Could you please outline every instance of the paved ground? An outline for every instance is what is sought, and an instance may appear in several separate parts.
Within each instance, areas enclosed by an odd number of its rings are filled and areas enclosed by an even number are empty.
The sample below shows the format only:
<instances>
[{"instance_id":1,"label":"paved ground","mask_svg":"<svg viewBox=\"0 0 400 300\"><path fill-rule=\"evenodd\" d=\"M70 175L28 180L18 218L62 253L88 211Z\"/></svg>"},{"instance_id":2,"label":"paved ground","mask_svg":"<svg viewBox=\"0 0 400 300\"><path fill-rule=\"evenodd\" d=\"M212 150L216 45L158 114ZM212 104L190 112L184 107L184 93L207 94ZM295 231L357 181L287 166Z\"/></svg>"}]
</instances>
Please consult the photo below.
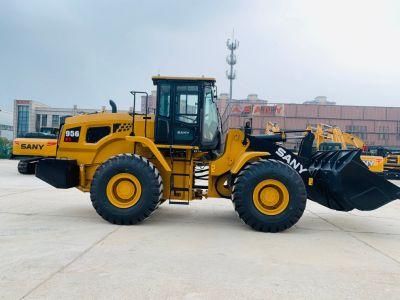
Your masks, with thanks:
<instances>
[{"instance_id":1,"label":"paved ground","mask_svg":"<svg viewBox=\"0 0 400 300\"><path fill-rule=\"evenodd\" d=\"M171 206L165 203L142 225L125 227L108 224L99 217L91 206L89 196L75 189L57 190L31 176L25 176L17 174L15 161L0 160L0 298L9 299L28 298L110 298L151 299L155 298L218 299L252 298L256 299L287 298L309 298L322 299L361 298L400 299L400 201L388 205L374 212L362 213L341 213L332 211L310 202L304 216L294 228L279 234L266 234L253 231L240 222L229 200L214 200L198 201L188 206Z\"/></svg>"}]
</instances>

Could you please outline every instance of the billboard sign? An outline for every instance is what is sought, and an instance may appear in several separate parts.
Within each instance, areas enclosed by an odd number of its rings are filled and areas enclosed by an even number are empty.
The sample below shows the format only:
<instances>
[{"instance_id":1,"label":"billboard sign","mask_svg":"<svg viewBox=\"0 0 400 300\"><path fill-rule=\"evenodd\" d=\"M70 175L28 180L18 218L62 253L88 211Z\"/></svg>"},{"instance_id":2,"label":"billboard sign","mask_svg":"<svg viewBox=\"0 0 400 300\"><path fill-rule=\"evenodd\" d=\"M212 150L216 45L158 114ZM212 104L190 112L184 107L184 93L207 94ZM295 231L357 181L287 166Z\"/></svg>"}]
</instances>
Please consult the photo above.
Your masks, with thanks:
<instances>
[{"instance_id":1,"label":"billboard sign","mask_svg":"<svg viewBox=\"0 0 400 300\"><path fill-rule=\"evenodd\" d=\"M282 104L277 104L273 105L253 105L253 115L257 115L276 116L284 116L284 105Z\"/></svg>"},{"instance_id":2,"label":"billboard sign","mask_svg":"<svg viewBox=\"0 0 400 300\"><path fill-rule=\"evenodd\" d=\"M28 100L16 100L16 104L19 105L29 105L30 103L30 101Z\"/></svg>"},{"instance_id":3,"label":"billboard sign","mask_svg":"<svg viewBox=\"0 0 400 300\"><path fill-rule=\"evenodd\" d=\"M264 104L247 104L241 103L232 105L231 114L232 115L249 116L247 115L268 116L284 116L284 104L274 104L270 105Z\"/></svg>"}]
</instances>

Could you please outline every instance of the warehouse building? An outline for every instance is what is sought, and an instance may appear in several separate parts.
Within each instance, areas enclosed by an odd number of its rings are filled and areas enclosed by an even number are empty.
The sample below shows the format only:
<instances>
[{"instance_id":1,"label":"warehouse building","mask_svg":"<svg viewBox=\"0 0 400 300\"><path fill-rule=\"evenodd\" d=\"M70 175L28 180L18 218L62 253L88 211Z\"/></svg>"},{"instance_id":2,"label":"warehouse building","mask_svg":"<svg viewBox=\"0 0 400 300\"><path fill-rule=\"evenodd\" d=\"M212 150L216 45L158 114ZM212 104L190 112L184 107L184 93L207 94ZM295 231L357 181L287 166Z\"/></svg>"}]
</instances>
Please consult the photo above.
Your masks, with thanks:
<instances>
[{"instance_id":1,"label":"warehouse building","mask_svg":"<svg viewBox=\"0 0 400 300\"><path fill-rule=\"evenodd\" d=\"M260 134L264 132L266 123L271 122L279 124L280 128L288 130L293 129L305 129L307 125L325 124L339 127L344 131L355 134L364 140L368 146L377 145L389 147L400 148L400 107L359 106L341 105L337 105L333 102L327 101L326 97L320 96L313 100L302 104L286 103L274 103L259 99L253 94L242 100L233 100L229 106L227 105L229 97L225 94L218 99L218 105L223 114L222 118L223 122L223 128L242 128L246 121L251 119L255 134Z\"/></svg>"},{"instance_id":2,"label":"warehouse building","mask_svg":"<svg viewBox=\"0 0 400 300\"><path fill-rule=\"evenodd\" d=\"M255 94L250 94L246 99L234 100L228 105L228 94L220 94L217 103L222 117L223 129L232 128L242 128L246 121L251 119L255 134L263 134L267 121L279 124L280 128L288 130L293 129L305 129L307 125L325 124L339 127L346 132L353 133L361 138L369 145L377 145L389 147L400 148L400 107L358 106L337 105L323 96L319 96L302 104L288 103L275 103L261 99ZM43 127L58 127L62 116L94 112L96 109L81 109L75 105L70 108L53 108L41 103L30 100L14 100L14 121L13 128L15 137L20 136L27 132L38 131ZM149 112L153 112L156 105L156 92L152 91L149 96ZM145 97L141 97L141 111L145 112ZM99 110L105 110L104 106Z\"/></svg>"}]
</instances>

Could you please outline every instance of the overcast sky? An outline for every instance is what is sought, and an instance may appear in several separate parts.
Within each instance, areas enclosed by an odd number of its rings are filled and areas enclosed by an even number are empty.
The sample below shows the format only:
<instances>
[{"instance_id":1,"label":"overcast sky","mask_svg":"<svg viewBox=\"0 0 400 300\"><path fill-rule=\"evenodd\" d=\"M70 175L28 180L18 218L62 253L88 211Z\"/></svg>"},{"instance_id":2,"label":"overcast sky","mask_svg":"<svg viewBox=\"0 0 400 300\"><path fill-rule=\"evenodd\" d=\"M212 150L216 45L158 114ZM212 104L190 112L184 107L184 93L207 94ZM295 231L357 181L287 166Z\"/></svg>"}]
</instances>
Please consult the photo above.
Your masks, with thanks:
<instances>
[{"instance_id":1,"label":"overcast sky","mask_svg":"<svg viewBox=\"0 0 400 300\"><path fill-rule=\"evenodd\" d=\"M128 92L133 89L151 91L151 75L203 75L216 77L220 92L228 92L228 82L225 76L227 51L225 43L233 28L240 45L238 50L237 79L234 83L234 98L244 98L250 93L257 93L261 98L276 102L301 102L322 94L339 104L400 106L400 1L333 0L269 1L244 0L240 1L172 1L26 0L0 1L0 108L12 110L12 99L33 99L54 106L69 107L77 103L80 107L99 108L112 98L123 108L130 107L132 99Z\"/></svg>"}]
</instances>

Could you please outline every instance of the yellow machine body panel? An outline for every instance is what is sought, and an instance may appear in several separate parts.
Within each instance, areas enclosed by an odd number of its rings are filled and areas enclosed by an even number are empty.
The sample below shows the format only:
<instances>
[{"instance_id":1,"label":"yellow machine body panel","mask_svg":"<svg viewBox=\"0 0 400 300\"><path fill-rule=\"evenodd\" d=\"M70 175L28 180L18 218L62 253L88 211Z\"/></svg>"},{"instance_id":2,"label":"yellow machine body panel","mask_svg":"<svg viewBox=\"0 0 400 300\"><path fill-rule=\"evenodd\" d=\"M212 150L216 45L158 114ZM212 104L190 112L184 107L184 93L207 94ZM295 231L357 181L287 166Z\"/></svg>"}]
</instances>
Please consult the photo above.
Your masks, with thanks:
<instances>
[{"instance_id":1,"label":"yellow machine body panel","mask_svg":"<svg viewBox=\"0 0 400 300\"><path fill-rule=\"evenodd\" d=\"M230 129L227 134L224 151L222 155L215 160L210 162L209 167L208 188L207 197L226 197L230 196L230 191L224 188L224 183L228 180L229 174L236 174L248 163L259 159L268 155L268 152L251 151L247 151L248 143L244 145L243 143L244 135L243 131L236 129Z\"/></svg>"},{"instance_id":2,"label":"yellow machine body panel","mask_svg":"<svg viewBox=\"0 0 400 300\"><path fill-rule=\"evenodd\" d=\"M365 155L361 155L361 159L364 163L370 170L371 171L376 173L380 173L384 172L384 158L380 156Z\"/></svg>"},{"instance_id":3,"label":"yellow machine body panel","mask_svg":"<svg viewBox=\"0 0 400 300\"><path fill-rule=\"evenodd\" d=\"M269 122L271 121L267 122L265 130L265 134L269 134L268 135L279 133L281 130L278 124L277 123Z\"/></svg>"},{"instance_id":4,"label":"yellow machine body panel","mask_svg":"<svg viewBox=\"0 0 400 300\"><path fill-rule=\"evenodd\" d=\"M241 130L237 129L232 129L228 131L223 154L216 160L210 163L210 176L219 176L231 170L235 162L240 156L246 152L248 145L243 145L244 134Z\"/></svg>"},{"instance_id":5,"label":"yellow machine body panel","mask_svg":"<svg viewBox=\"0 0 400 300\"><path fill-rule=\"evenodd\" d=\"M12 152L14 156L33 157L55 157L57 149L57 139L51 139L29 138L16 138L13 142L13 148Z\"/></svg>"},{"instance_id":6,"label":"yellow machine body panel","mask_svg":"<svg viewBox=\"0 0 400 300\"><path fill-rule=\"evenodd\" d=\"M126 139L127 141L132 143L134 148L136 144L140 144L144 147L148 148L151 152L154 155L161 165L166 172L171 172L171 168L166 160L156 145L151 139L141 136L127 136Z\"/></svg>"},{"instance_id":7,"label":"yellow machine body panel","mask_svg":"<svg viewBox=\"0 0 400 300\"><path fill-rule=\"evenodd\" d=\"M251 152L246 152L236 159L234 164L232 167L231 172L232 174L236 174L240 172L240 171L243 167L246 164L250 161L253 161L254 159L258 159L261 157L265 157L269 155L269 153L267 152L253 151Z\"/></svg>"},{"instance_id":8,"label":"yellow machine body panel","mask_svg":"<svg viewBox=\"0 0 400 300\"><path fill-rule=\"evenodd\" d=\"M400 154L388 154L384 159L384 166L385 170L400 170Z\"/></svg>"}]
</instances>

